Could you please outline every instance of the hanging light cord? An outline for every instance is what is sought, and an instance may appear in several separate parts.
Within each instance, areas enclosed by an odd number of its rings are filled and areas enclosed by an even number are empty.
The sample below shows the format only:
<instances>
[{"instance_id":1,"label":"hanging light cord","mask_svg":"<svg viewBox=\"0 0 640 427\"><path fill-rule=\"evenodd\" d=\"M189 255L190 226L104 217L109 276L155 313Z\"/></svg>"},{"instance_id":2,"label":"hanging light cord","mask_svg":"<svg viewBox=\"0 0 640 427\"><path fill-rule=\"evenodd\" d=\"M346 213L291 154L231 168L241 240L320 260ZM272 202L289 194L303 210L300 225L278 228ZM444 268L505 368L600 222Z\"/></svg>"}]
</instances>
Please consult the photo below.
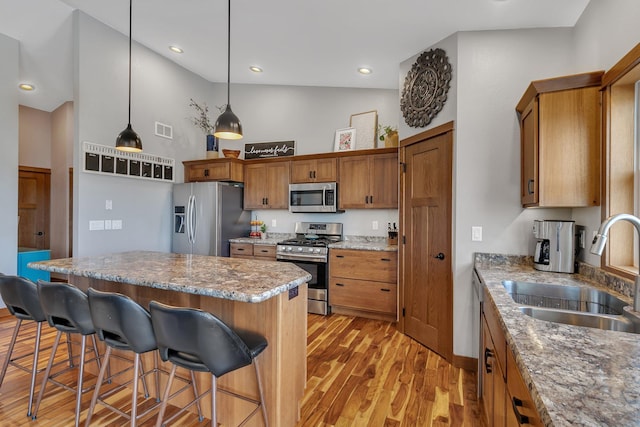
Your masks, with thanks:
<instances>
[{"instance_id":1,"label":"hanging light cord","mask_svg":"<svg viewBox=\"0 0 640 427\"><path fill-rule=\"evenodd\" d=\"M129 72L128 81L128 88L129 86L128 93L129 93L128 98L128 123L130 126L131 120L131 70L132 70L131 66L131 62L132 54L131 56L132 44L132 0L130 0L130 9L129 13L130 17L129 28L129 67L128 74Z\"/></svg>"},{"instance_id":2,"label":"hanging light cord","mask_svg":"<svg viewBox=\"0 0 640 427\"><path fill-rule=\"evenodd\" d=\"M230 6L231 8L231 0L228 0L228 69L227 90L227 107L230 103L230 35L231 11Z\"/></svg>"}]
</instances>

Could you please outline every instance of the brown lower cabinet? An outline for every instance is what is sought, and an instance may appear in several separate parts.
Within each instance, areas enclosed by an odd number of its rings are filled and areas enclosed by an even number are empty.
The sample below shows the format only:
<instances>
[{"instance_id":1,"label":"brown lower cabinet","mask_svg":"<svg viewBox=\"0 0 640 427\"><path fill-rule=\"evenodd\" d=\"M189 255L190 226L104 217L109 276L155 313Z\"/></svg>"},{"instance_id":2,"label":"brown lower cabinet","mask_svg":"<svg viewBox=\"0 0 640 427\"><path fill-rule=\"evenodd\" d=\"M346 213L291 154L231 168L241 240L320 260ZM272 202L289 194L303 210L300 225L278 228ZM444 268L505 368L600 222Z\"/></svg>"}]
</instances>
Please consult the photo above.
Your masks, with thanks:
<instances>
[{"instance_id":1,"label":"brown lower cabinet","mask_svg":"<svg viewBox=\"0 0 640 427\"><path fill-rule=\"evenodd\" d=\"M494 307L489 303L490 298L485 291L482 325L483 352L479 356L483 361L482 371L478 374L482 376L482 404L484 421L487 426L497 427L528 426L543 426L540 419L531 396L516 364L514 355L508 347Z\"/></svg>"},{"instance_id":2,"label":"brown lower cabinet","mask_svg":"<svg viewBox=\"0 0 640 427\"><path fill-rule=\"evenodd\" d=\"M374 251L343 249L329 249L329 300L332 312L393 321L397 321L397 252L387 251Z\"/></svg>"},{"instance_id":3,"label":"brown lower cabinet","mask_svg":"<svg viewBox=\"0 0 640 427\"><path fill-rule=\"evenodd\" d=\"M239 258L259 260L265 260L276 261L276 245L270 245L246 243L236 243L232 242L230 245L230 256L234 258Z\"/></svg>"}]
</instances>

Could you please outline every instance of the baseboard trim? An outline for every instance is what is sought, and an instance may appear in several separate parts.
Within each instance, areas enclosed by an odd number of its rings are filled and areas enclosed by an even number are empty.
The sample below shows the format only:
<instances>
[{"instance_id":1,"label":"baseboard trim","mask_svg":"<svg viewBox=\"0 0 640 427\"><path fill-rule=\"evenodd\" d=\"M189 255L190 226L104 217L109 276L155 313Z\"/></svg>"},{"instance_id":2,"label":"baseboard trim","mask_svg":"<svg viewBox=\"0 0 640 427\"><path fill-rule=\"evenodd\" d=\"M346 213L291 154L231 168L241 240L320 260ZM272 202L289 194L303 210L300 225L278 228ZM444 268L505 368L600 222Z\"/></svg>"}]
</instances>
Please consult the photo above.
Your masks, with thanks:
<instances>
[{"instance_id":1,"label":"baseboard trim","mask_svg":"<svg viewBox=\"0 0 640 427\"><path fill-rule=\"evenodd\" d=\"M454 355L452 361L452 365L458 368L477 373L478 365L478 359L469 357L463 356Z\"/></svg>"}]
</instances>

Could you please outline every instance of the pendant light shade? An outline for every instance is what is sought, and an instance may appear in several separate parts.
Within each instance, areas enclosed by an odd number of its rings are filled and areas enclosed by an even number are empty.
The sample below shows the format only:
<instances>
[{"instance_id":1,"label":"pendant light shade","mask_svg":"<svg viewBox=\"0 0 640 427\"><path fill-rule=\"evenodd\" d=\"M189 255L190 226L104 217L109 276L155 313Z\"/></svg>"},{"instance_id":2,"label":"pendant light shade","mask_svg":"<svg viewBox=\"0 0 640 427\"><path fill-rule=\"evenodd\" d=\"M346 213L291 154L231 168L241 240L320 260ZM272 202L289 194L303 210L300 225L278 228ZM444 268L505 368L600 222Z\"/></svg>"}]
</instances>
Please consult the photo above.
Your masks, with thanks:
<instances>
[{"instance_id":1,"label":"pendant light shade","mask_svg":"<svg viewBox=\"0 0 640 427\"><path fill-rule=\"evenodd\" d=\"M142 152L142 142L140 136L132 129L131 122L131 61L132 39L132 0L130 0L129 23L129 64L128 87L128 125L118 136L116 140L116 149L129 152Z\"/></svg>"},{"instance_id":2,"label":"pendant light shade","mask_svg":"<svg viewBox=\"0 0 640 427\"><path fill-rule=\"evenodd\" d=\"M243 138L242 126L238 117L233 112L230 105L230 22L231 24L230 12L231 0L228 0L228 51L227 96L227 104L224 112L220 115L216 121L214 131L214 136L223 139L237 140Z\"/></svg>"}]
</instances>

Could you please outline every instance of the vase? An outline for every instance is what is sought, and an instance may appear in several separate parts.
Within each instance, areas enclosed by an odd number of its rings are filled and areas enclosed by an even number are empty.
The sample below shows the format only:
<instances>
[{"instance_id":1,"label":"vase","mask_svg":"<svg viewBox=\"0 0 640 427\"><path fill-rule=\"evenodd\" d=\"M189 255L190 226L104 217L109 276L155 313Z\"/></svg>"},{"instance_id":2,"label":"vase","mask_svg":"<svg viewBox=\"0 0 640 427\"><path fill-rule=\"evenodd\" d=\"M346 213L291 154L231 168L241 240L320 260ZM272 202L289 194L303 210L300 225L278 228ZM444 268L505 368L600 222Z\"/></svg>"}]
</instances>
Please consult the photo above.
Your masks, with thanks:
<instances>
[{"instance_id":1,"label":"vase","mask_svg":"<svg viewBox=\"0 0 640 427\"><path fill-rule=\"evenodd\" d=\"M218 148L218 139L213 135L206 135L206 158L209 159L213 158L217 158L219 157Z\"/></svg>"},{"instance_id":2,"label":"vase","mask_svg":"<svg viewBox=\"0 0 640 427\"><path fill-rule=\"evenodd\" d=\"M386 135L385 140L385 147L397 147L399 143L398 133L396 132L391 132Z\"/></svg>"}]
</instances>

